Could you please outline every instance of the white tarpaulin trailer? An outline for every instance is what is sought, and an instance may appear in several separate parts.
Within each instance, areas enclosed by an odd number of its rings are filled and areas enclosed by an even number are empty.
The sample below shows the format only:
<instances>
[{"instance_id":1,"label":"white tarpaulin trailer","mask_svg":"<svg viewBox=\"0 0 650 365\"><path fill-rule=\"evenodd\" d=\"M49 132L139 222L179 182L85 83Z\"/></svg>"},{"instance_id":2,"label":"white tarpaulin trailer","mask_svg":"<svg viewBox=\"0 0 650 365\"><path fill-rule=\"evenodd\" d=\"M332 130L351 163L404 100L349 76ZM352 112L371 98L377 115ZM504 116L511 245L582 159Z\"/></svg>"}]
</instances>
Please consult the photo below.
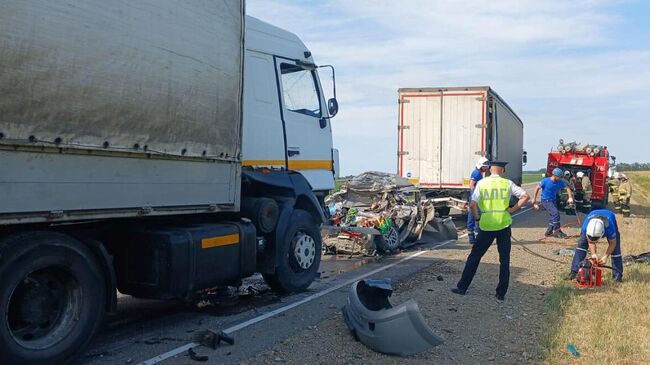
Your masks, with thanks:
<instances>
[{"instance_id":1,"label":"white tarpaulin trailer","mask_svg":"<svg viewBox=\"0 0 650 365\"><path fill-rule=\"evenodd\" d=\"M509 162L505 175L519 185L522 180L523 129L523 123L509 106L490 87L457 87L453 88L399 88L398 153L398 174L425 189L450 192L454 195L465 195L469 188L469 176L479 157L484 156L492 160L503 160Z\"/></svg>"},{"instance_id":2,"label":"white tarpaulin trailer","mask_svg":"<svg viewBox=\"0 0 650 365\"><path fill-rule=\"evenodd\" d=\"M132 2L9 0L0 4L0 163L4 167L0 179L0 193L5 198L0 208L0 222L64 219L59 212L66 211L70 218L124 216L152 212L160 215L237 209L240 177L242 83L244 44L244 4L238 0L180 3L169 0Z\"/></svg>"}]
</instances>

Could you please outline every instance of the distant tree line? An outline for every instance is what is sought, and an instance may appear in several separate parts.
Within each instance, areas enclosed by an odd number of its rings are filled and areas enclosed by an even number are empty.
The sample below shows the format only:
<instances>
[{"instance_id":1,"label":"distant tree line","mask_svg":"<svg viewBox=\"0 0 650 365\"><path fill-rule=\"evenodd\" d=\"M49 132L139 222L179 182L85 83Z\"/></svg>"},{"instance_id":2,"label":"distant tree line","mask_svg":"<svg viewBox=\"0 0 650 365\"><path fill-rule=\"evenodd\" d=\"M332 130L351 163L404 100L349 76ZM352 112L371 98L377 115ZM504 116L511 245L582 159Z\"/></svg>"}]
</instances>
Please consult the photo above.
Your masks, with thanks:
<instances>
[{"instance_id":1,"label":"distant tree line","mask_svg":"<svg viewBox=\"0 0 650 365\"><path fill-rule=\"evenodd\" d=\"M641 171L650 170L650 162L642 163L636 162L634 163L617 163L616 166L616 170L619 171Z\"/></svg>"}]
</instances>

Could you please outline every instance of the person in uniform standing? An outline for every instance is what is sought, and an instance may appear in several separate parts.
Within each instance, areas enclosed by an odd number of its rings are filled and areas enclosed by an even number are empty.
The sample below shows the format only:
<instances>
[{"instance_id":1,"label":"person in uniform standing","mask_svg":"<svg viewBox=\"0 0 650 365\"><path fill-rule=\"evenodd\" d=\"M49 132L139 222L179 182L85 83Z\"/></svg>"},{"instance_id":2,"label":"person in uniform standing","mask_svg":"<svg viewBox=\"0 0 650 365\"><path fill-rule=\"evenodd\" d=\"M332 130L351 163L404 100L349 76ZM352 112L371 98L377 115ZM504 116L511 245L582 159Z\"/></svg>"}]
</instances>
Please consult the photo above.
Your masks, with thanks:
<instances>
[{"instance_id":1,"label":"person in uniform standing","mask_svg":"<svg viewBox=\"0 0 650 365\"><path fill-rule=\"evenodd\" d=\"M571 269L568 279L575 279L578 272L580 263L584 260L587 254L591 252L591 260L597 260L601 264L605 263L607 259L611 257L612 275L615 281L621 282L623 273L623 264L620 243L620 235L616 219L615 214L609 210L605 209L597 209L588 214L583 223L573 259ZM599 260L597 254L597 244L601 237L606 237L608 242L608 246L603 256Z\"/></svg>"},{"instance_id":2,"label":"person in uniform standing","mask_svg":"<svg viewBox=\"0 0 650 365\"><path fill-rule=\"evenodd\" d=\"M471 197L475 189L476 185L483 177L489 166L489 160L484 157L480 157L477 162L475 168L472 172L469 179L470 195L468 199L468 203L471 203ZM473 245L476 243L476 236L479 232L479 228L468 206L467 225L467 231L468 235L469 243Z\"/></svg>"},{"instance_id":3,"label":"person in uniform standing","mask_svg":"<svg viewBox=\"0 0 650 365\"><path fill-rule=\"evenodd\" d=\"M560 190L565 189L568 195L567 202L569 205L574 203L572 191L563 178L563 171L559 168L555 168L552 172L552 176L541 180L535 191L533 201L533 206L536 211L540 211L540 204L546 209L549 214L550 218L549 224L545 234L546 237L553 236L560 238L567 238L568 236L561 230L560 219L560 215L557 204L557 195ZM537 199L541 190L541 199L539 204L537 200Z\"/></svg>"},{"instance_id":4,"label":"person in uniform standing","mask_svg":"<svg viewBox=\"0 0 650 365\"><path fill-rule=\"evenodd\" d=\"M579 171L576 175L579 180L583 197L582 196L583 203L582 208L587 212L591 210L591 205L592 187L590 179L588 175L581 171Z\"/></svg>"},{"instance_id":5,"label":"person in uniform standing","mask_svg":"<svg viewBox=\"0 0 650 365\"><path fill-rule=\"evenodd\" d=\"M461 278L452 292L460 295L464 295L471 283L482 258L492 243L496 240L498 249L500 265L499 278L495 296L499 300L504 300L509 285L510 267L511 235L512 213L518 210L528 202L529 197L525 191L510 180L501 177L505 170L507 162L494 161L490 163L490 175L478 182L472 195L470 207L471 213L479 224L480 230L477 237L477 242L472 248L465 265ZM514 207L509 207L511 196L515 196L519 199Z\"/></svg>"},{"instance_id":6,"label":"person in uniform standing","mask_svg":"<svg viewBox=\"0 0 650 365\"><path fill-rule=\"evenodd\" d=\"M569 170L564 170L564 179L566 184L569 188L574 194L574 199L575 197L576 185L576 181ZM558 208L562 208L566 209L569 204L568 201L569 196L567 192L569 190L562 190L562 188L559 192L559 197Z\"/></svg>"},{"instance_id":7,"label":"person in uniform standing","mask_svg":"<svg viewBox=\"0 0 650 365\"><path fill-rule=\"evenodd\" d=\"M624 216L630 216L630 202L632 191L632 187L630 182L628 178L625 174L620 174L620 184L618 188L618 196L620 209Z\"/></svg>"}]
</instances>

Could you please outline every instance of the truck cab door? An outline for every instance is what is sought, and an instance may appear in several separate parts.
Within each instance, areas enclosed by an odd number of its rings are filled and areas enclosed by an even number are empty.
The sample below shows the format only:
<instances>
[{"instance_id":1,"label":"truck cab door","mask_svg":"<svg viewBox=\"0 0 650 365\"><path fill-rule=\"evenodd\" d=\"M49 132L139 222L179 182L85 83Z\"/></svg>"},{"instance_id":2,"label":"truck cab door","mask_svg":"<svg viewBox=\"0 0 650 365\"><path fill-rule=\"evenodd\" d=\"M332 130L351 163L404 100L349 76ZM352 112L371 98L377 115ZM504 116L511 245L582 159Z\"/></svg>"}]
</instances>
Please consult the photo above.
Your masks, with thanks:
<instances>
[{"instance_id":1,"label":"truck cab door","mask_svg":"<svg viewBox=\"0 0 650 365\"><path fill-rule=\"evenodd\" d=\"M282 113L285 130L287 165L288 169L300 172L308 181L314 191L323 191L332 189L334 185L331 127L317 73L312 69L306 69L291 60L276 57L276 68L282 104Z\"/></svg>"}]
</instances>

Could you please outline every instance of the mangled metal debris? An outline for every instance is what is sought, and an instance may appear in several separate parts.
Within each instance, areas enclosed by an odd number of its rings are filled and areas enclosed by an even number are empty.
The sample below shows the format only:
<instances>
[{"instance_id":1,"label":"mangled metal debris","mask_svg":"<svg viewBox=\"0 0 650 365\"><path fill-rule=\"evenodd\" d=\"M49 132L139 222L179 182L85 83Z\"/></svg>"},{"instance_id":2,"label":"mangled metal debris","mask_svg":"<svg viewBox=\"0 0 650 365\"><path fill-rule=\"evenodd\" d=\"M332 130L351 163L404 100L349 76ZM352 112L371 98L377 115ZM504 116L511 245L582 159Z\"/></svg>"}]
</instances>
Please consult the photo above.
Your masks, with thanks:
<instances>
[{"instance_id":1,"label":"mangled metal debris","mask_svg":"<svg viewBox=\"0 0 650 365\"><path fill-rule=\"evenodd\" d=\"M341 310L346 324L354 337L368 347L375 351L387 354L406 356L413 355L443 343L443 339L437 335L428 327L421 314L418 305L414 300L410 300L396 307L392 306L388 298L392 295L392 288L389 280L363 280L353 283L349 292L347 303Z\"/></svg>"},{"instance_id":2,"label":"mangled metal debris","mask_svg":"<svg viewBox=\"0 0 650 365\"><path fill-rule=\"evenodd\" d=\"M385 253L410 246L420 239L426 230L442 239L457 238L456 228L450 220L446 221L436 218L434 204L431 200L422 198L419 189L403 178L393 174L377 172L365 172L353 178L338 192L329 196L325 201L330 210L332 225L326 228L334 235L326 236L324 244L326 249L339 253L372 255L376 252Z\"/></svg>"},{"instance_id":3,"label":"mangled metal debris","mask_svg":"<svg viewBox=\"0 0 650 365\"><path fill-rule=\"evenodd\" d=\"M638 255L627 255L623 257L623 261L625 264L640 263L650 264L650 252L646 252Z\"/></svg>"}]
</instances>

